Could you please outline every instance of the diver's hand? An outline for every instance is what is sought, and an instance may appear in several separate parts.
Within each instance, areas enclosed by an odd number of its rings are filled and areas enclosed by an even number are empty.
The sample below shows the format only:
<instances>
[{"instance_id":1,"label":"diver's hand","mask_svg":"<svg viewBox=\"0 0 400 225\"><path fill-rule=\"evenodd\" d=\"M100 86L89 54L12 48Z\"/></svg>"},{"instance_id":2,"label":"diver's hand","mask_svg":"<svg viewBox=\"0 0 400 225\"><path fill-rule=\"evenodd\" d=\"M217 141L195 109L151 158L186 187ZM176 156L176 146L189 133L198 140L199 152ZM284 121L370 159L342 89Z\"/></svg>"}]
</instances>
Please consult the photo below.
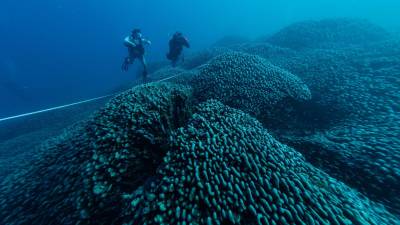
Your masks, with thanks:
<instances>
[{"instance_id":1,"label":"diver's hand","mask_svg":"<svg viewBox=\"0 0 400 225\"><path fill-rule=\"evenodd\" d=\"M136 46L137 45L131 42L125 42L125 46L128 47L135 48Z\"/></svg>"},{"instance_id":2,"label":"diver's hand","mask_svg":"<svg viewBox=\"0 0 400 225\"><path fill-rule=\"evenodd\" d=\"M146 44L146 45L150 45L153 43L151 41L146 39L142 39L142 42Z\"/></svg>"}]
</instances>

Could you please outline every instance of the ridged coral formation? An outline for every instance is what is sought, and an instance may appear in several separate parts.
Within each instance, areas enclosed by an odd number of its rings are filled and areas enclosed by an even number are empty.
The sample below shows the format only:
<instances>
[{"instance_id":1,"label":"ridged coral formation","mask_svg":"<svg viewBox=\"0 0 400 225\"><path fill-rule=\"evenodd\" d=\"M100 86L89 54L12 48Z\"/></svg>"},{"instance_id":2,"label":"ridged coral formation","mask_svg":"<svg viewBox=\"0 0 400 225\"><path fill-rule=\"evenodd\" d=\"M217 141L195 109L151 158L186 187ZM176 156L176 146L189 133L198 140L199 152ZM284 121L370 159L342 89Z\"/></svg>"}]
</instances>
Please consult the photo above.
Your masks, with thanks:
<instances>
[{"instance_id":1,"label":"ridged coral formation","mask_svg":"<svg viewBox=\"0 0 400 225\"><path fill-rule=\"evenodd\" d=\"M316 111L309 116L310 120L302 121L317 127L324 125L323 129L316 132L307 133L304 125L297 128L303 140L299 140L299 136L288 137L288 143L292 144L308 158L336 177L361 191L372 199L385 203L390 208L400 213L400 200L397 193L400 182L399 150L400 122L400 88L398 74L400 74L400 45L398 41L389 40L348 49L316 50L298 52L296 58L292 56L270 59L275 63L300 76L309 87L313 95L312 104L324 110ZM324 123L314 123L317 118L323 118Z\"/></svg>"},{"instance_id":2,"label":"ridged coral formation","mask_svg":"<svg viewBox=\"0 0 400 225\"><path fill-rule=\"evenodd\" d=\"M215 98L232 107L238 108L257 116L264 116L278 103L284 100L290 99L298 101L310 100L311 96L309 89L298 77L282 69L271 64L260 57L243 53L233 52L220 55L214 58L207 64L200 68L200 72L191 79L190 83L194 90L194 94L198 100L203 101L211 98Z\"/></svg>"},{"instance_id":3,"label":"ridged coral formation","mask_svg":"<svg viewBox=\"0 0 400 225\"><path fill-rule=\"evenodd\" d=\"M339 124L327 130L299 137L293 136L281 139L295 148L306 156L307 160L317 167L322 168L333 177L345 181L349 186L354 187L367 195L370 199L384 203L391 210L395 212L399 212L400 206L400 196L398 195L400 184L400 167L398 163L400 159L398 152L400 144L400 128L392 125L394 121L389 118L389 121L382 121L377 125L370 122L363 124L355 122L349 122L346 124Z\"/></svg>"},{"instance_id":4,"label":"ridged coral formation","mask_svg":"<svg viewBox=\"0 0 400 225\"><path fill-rule=\"evenodd\" d=\"M76 211L76 202L82 190L82 170L87 160L91 158L89 138L83 127L79 126L64 130L63 134L58 136L52 140L45 142L38 151L24 162L19 169L0 182L0 224L75 224L79 219L79 212Z\"/></svg>"},{"instance_id":5,"label":"ridged coral formation","mask_svg":"<svg viewBox=\"0 0 400 225\"><path fill-rule=\"evenodd\" d=\"M63 129L68 128L72 124L80 122L91 116L92 112L103 107L104 105L109 99L104 99L93 103L89 103L82 106L78 106L72 107L55 112L49 112L36 115L28 119L25 118L7 121L3 121L1 124L0 135L0 181L4 179L7 175L12 173L25 165L25 161L35 155L37 150L39 150L44 140L50 139L63 133Z\"/></svg>"},{"instance_id":6,"label":"ridged coral formation","mask_svg":"<svg viewBox=\"0 0 400 225\"><path fill-rule=\"evenodd\" d=\"M215 57L205 64L195 69L187 70L180 68L168 68L162 69L151 75L153 80L160 80L171 77L174 77L167 81L191 86L193 88L195 100L199 102L212 98L218 99L224 103L243 110L254 115L260 120L276 124L283 123L281 115L286 114L293 110L293 105L309 100L311 96L309 89L298 77L280 68L273 65L262 58L254 55L239 52L231 51ZM268 54L278 53L285 54L288 50L266 44L259 44L266 47L259 51L270 50ZM247 45L239 45L231 48L251 50L257 47L252 44Z\"/></svg>"},{"instance_id":7,"label":"ridged coral formation","mask_svg":"<svg viewBox=\"0 0 400 225\"><path fill-rule=\"evenodd\" d=\"M107 207L107 201L115 202L123 191L137 188L138 184L142 184L155 169L165 153L166 139L173 130L182 125L185 121L190 93L189 89L178 86L171 86L171 84L163 83L164 84L150 85L129 91L120 96L118 96L109 103L105 109L101 111L95 119L95 123L93 128L95 137L103 137L93 141L93 159L87 166L88 176L93 178L88 184L88 189L93 190L95 195L99 196L99 201L106 201L104 205ZM98 205L96 209L104 214L104 210L99 210ZM96 204L93 202L88 202L89 206Z\"/></svg>"},{"instance_id":8,"label":"ridged coral formation","mask_svg":"<svg viewBox=\"0 0 400 225\"><path fill-rule=\"evenodd\" d=\"M88 193L93 193L87 199L83 199L79 204L85 212L97 220L101 221L102 217L106 216L105 212L120 211L113 203L121 201L121 193L127 190L135 189L146 181L155 171L166 151L167 138L172 131L184 124L187 117L190 94L190 89L180 86L166 83L148 85L128 91L116 97L102 110L95 116L93 124L90 128L93 136L98 137L91 142L93 150L92 160L86 166L86 176L91 180L85 180L85 187Z\"/></svg>"},{"instance_id":9,"label":"ridged coral formation","mask_svg":"<svg viewBox=\"0 0 400 225\"><path fill-rule=\"evenodd\" d=\"M287 224L388 224L397 222L385 210L364 199L340 183L306 163L301 155L292 149L280 143L270 136L260 123L245 113L228 107L216 101L209 101L197 107L197 111L186 126L177 130L170 138L172 145L157 173L157 177L147 189L132 195L130 210L134 217L127 217L129 224Z\"/></svg>"},{"instance_id":10,"label":"ridged coral formation","mask_svg":"<svg viewBox=\"0 0 400 225\"><path fill-rule=\"evenodd\" d=\"M350 19L326 19L318 21L306 21L293 24L283 29L266 40L275 45L294 49L336 47L345 45L358 44L383 40L387 38L388 34L385 30L380 27L373 24L366 20Z\"/></svg>"},{"instance_id":11,"label":"ridged coral formation","mask_svg":"<svg viewBox=\"0 0 400 225\"><path fill-rule=\"evenodd\" d=\"M400 41L390 40L383 29L362 20L339 19L299 23L286 28L263 43L234 43L212 48L188 57L181 68L163 67L163 62L152 67L158 71L149 75L149 82L175 76L167 82L159 82L139 86L119 94L89 119L66 129L62 135L44 143L38 151L33 151L20 167L8 170L13 172L0 182L0 224L236 224L400 224L400 199L398 195L400 183L400 94Z\"/></svg>"},{"instance_id":12,"label":"ridged coral formation","mask_svg":"<svg viewBox=\"0 0 400 225\"><path fill-rule=\"evenodd\" d=\"M291 72L301 78L310 89L313 96L312 100L300 105L291 105L291 110L270 117L274 119L265 124L276 135L299 150L311 161L335 177L344 181L376 201L385 203L388 208L400 213L400 201L397 193L400 182L398 156L400 130L399 123L400 101L398 75L400 71L400 45L398 40L392 39L384 29L363 20L338 19L334 20L309 21L289 26L272 37L271 43L293 48L298 51L278 47L267 43L250 43L228 47L233 50L261 56L272 63ZM297 35L304 32L308 35ZM292 47L290 44L300 44ZM348 35L355 36L348 39ZM360 175L366 179L359 179ZM303 37L309 40L302 40Z\"/></svg>"},{"instance_id":13,"label":"ridged coral formation","mask_svg":"<svg viewBox=\"0 0 400 225\"><path fill-rule=\"evenodd\" d=\"M90 120L78 128L70 130L53 142L43 146L42 153L38 155L33 165L28 165L26 169L7 179L0 186L0 224L75 224L79 221L96 224L102 221L119 221L118 214L122 205L118 204L122 200L124 191L134 189L143 184L152 174L166 152L163 148L171 131L184 124L186 110L190 95L190 88L166 83L160 83L141 86L120 94L113 99Z\"/></svg>"}]
</instances>

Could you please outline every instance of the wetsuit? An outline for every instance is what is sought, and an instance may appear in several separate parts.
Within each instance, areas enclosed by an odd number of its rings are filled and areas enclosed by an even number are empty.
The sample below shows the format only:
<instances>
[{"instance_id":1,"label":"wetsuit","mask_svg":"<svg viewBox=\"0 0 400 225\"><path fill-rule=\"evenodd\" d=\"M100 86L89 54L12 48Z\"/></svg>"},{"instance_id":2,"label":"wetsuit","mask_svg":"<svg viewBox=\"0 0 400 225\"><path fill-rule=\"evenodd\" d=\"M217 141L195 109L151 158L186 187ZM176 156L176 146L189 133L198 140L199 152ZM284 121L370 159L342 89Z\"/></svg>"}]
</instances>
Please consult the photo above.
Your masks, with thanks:
<instances>
[{"instance_id":1,"label":"wetsuit","mask_svg":"<svg viewBox=\"0 0 400 225\"><path fill-rule=\"evenodd\" d=\"M125 40L128 38L129 42L125 41L125 45L128 47L129 57L133 59L134 61L134 59L143 57L145 52L144 43L145 40L141 38L138 38L134 39L131 37L127 37ZM136 44L133 46L130 43Z\"/></svg>"},{"instance_id":2,"label":"wetsuit","mask_svg":"<svg viewBox=\"0 0 400 225\"><path fill-rule=\"evenodd\" d=\"M146 76L147 74L147 67L145 57L144 58L145 52L145 44L150 44L150 41L147 40L143 38L134 38L131 36L125 37L124 44L128 49L129 56L125 58L124 62L122 66L122 70L127 71L130 64L134 64L133 63L135 59L139 59L139 60L143 66L143 75Z\"/></svg>"},{"instance_id":3,"label":"wetsuit","mask_svg":"<svg viewBox=\"0 0 400 225\"><path fill-rule=\"evenodd\" d=\"M174 35L174 36L169 42L169 53L167 54L167 58L172 61L173 66L175 66L181 55L183 50L183 47L189 48L190 46L188 41L184 36L180 35Z\"/></svg>"}]
</instances>

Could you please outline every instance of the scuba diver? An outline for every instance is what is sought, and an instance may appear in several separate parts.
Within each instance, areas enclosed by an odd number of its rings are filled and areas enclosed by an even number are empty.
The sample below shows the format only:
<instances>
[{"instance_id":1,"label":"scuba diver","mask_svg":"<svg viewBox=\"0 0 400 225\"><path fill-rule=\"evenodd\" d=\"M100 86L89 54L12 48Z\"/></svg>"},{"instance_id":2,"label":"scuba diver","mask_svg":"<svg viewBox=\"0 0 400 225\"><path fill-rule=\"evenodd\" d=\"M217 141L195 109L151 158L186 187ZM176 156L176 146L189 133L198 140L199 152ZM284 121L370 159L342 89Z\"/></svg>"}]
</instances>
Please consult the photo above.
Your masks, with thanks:
<instances>
[{"instance_id":1,"label":"scuba diver","mask_svg":"<svg viewBox=\"0 0 400 225\"><path fill-rule=\"evenodd\" d=\"M181 32L176 32L173 36L169 42L169 53L166 54L167 59L171 60L173 68L174 67L175 67L180 57L184 62L184 58L182 53L183 49L183 47L190 48L189 42L188 41L186 37L185 38Z\"/></svg>"},{"instance_id":2,"label":"scuba diver","mask_svg":"<svg viewBox=\"0 0 400 225\"><path fill-rule=\"evenodd\" d=\"M128 49L129 56L126 57L122 65L122 70L124 71L128 71L129 65L133 64L133 63L135 59L139 59L143 67L143 78L147 78L147 66L145 58L145 45L151 45L150 41L142 37L142 34L140 29L134 29L129 37L128 35L124 40L124 44Z\"/></svg>"}]
</instances>

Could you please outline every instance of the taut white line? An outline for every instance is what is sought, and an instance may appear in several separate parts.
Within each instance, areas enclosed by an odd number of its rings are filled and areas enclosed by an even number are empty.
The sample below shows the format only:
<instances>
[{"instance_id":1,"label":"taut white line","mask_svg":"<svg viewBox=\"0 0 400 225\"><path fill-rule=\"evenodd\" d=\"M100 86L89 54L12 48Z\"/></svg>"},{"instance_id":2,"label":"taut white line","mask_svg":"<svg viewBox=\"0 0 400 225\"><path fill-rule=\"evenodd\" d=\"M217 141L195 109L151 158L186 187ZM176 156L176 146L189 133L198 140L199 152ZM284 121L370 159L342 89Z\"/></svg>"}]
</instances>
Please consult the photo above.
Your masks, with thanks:
<instances>
[{"instance_id":1,"label":"taut white line","mask_svg":"<svg viewBox=\"0 0 400 225\"><path fill-rule=\"evenodd\" d=\"M0 119L0 122L20 118L42 113L56 110L73 106L90 102L102 99L113 96L118 94L120 93L115 93L113 94L107 95L90 99L85 100L73 103L55 107L50 108L32 112L18 115L4 118ZM165 81L173 78L178 76L180 75L177 75L169 77L153 82L155 83Z\"/></svg>"}]
</instances>

